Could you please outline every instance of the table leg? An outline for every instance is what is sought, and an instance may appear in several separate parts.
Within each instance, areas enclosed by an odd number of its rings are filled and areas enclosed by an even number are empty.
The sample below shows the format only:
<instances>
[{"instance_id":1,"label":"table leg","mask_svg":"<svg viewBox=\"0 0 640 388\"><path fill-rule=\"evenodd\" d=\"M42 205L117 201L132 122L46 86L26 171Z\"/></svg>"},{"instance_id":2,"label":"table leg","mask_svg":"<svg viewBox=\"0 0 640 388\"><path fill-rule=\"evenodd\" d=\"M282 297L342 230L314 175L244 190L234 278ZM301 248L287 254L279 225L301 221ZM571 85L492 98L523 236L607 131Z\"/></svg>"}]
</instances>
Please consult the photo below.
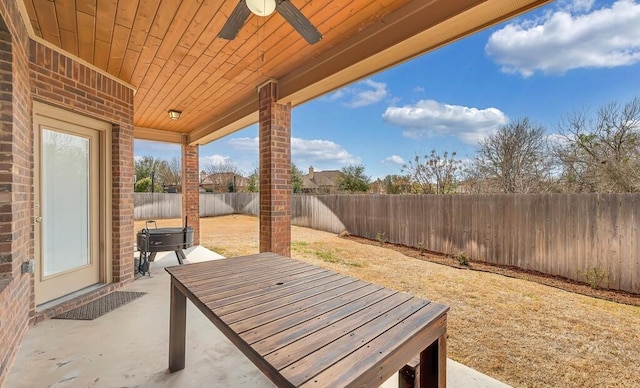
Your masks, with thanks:
<instances>
[{"instance_id":1,"label":"table leg","mask_svg":"<svg viewBox=\"0 0 640 388\"><path fill-rule=\"evenodd\" d=\"M185 365L186 327L186 296L176 287L174 278L172 277L171 281L170 316L169 351L169 371L174 372L184 369Z\"/></svg>"},{"instance_id":2,"label":"table leg","mask_svg":"<svg viewBox=\"0 0 640 388\"><path fill-rule=\"evenodd\" d=\"M420 364L419 368L420 388L446 388L446 348L447 334L446 330L439 338L423 351L420 354Z\"/></svg>"}]
</instances>

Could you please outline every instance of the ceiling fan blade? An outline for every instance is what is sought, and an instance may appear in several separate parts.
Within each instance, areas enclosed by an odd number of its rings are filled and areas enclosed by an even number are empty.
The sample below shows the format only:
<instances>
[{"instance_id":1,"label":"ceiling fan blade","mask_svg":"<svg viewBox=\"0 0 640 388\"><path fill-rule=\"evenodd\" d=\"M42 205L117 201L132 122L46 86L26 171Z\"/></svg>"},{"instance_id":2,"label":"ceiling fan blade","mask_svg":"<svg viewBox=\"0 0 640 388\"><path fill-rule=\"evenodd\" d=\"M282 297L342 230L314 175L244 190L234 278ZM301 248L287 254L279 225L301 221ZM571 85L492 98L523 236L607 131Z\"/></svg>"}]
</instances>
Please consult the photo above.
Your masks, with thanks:
<instances>
[{"instance_id":1,"label":"ceiling fan blade","mask_svg":"<svg viewBox=\"0 0 640 388\"><path fill-rule=\"evenodd\" d=\"M309 44L314 44L322 39L322 35L310 21L288 0L278 0L276 7L276 9L283 17L286 21L292 25Z\"/></svg>"},{"instance_id":2,"label":"ceiling fan blade","mask_svg":"<svg viewBox=\"0 0 640 388\"><path fill-rule=\"evenodd\" d=\"M218 37L229 40L233 40L237 35L246 22L251 13L247 5L246 4L245 0L240 0L238 4L234 9L218 35Z\"/></svg>"}]
</instances>

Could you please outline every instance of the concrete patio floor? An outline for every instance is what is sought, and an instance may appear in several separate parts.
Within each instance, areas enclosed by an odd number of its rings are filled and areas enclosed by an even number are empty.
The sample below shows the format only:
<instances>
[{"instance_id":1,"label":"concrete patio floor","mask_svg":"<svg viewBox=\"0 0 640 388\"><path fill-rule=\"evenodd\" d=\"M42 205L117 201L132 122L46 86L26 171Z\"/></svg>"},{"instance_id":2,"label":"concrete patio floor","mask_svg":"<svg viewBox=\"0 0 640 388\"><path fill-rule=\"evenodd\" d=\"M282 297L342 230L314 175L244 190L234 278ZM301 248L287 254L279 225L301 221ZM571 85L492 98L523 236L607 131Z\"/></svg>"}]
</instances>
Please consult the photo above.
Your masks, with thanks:
<instances>
[{"instance_id":1,"label":"concrete patio floor","mask_svg":"<svg viewBox=\"0 0 640 388\"><path fill-rule=\"evenodd\" d=\"M171 374L167 368L168 357L169 277L163 267L177 265L175 254L171 252L158 255L151 265L151 277L144 276L123 289L129 291L141 291L147 294L122 307L92 321L60 320L56 319L48 320L30 328L16 358L5 385L7 388L62 387L274 387L272 383L192 305L188 302L186 366L184 370ZM508 387L502 383L454 361L448 360L447 387L459 388ZM185 251L188 263L221 258L223 257L202 247L195 247ZM397 387L397 377L392 377L383 387Z\"/></svg>"}]
</instances>

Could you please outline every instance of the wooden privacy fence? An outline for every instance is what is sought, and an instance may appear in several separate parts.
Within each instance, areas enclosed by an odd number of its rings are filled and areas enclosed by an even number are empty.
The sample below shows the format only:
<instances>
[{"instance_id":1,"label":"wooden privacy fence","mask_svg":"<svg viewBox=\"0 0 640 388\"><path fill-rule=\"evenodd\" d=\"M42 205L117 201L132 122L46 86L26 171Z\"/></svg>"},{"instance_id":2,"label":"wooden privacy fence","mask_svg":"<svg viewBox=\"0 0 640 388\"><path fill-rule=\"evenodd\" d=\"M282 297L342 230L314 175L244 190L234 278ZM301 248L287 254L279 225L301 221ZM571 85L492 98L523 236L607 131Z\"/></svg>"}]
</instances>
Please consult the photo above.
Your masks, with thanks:
<instances>
[{"instance_id":1,"label":"wooden privacy fence","mask_svg":"<svg viewBox=\"0 0 640 388\"><path fill-rule=\"evenodd\" d=\"M431 251L454 254L463 253L472 259L503 265L508 265L585 282L584 272L594 268L607 270L608 277L600 286L640 293L640 194L555 194L533 195L339 195L296 195L292 197L292 224L338 233L346 229L352 234L374 239L382 232L389 242L416 247L422 246ZM201 217L238 213L258 215L258 195L249 193L203 194L200 198ZM149 205L149 198L139 199L136 192L136 219L163 218L162 214L172 214L164 218L180 217L180 194L155 194L156 201L163 196L173 196L165 204ZM157 213L151 213L155 205Z\"/></svg>"},{"instance_id":2,"label":"wooden privacy fence","mask_svg":"<svg viewBox=\"0 0 640 388\"><path fill-rule=\"evenodd\" d=\"M584 272L594 268L605 269L608 275L601 286L640 293L640 194L545 194L539 195L332 195L316 197L336 215L351 234L375 239L378 233L384 233L389 242L416 247L423 245L427 250L451 254L464 253L471 258L495 264L508 265L585 282Z\"/></svg>"},{"instance_id":3,"label":"wooden privacy fence","mask_svg":"<svg viewBox=\"0 0 640 388\"><path fill-rule=\"evenodd\" d=\"M182 209L181 194L155 193L134 193L134 218L137 220L161 219L170 218L181 218Z\"/></svg>"},{"instance_id":4,"label":"wooden privacy fence","mask_svg":"<svg viewBox=\"0 0 640 388\"><path fill-rule=\"evenodd\" d=\"M259 210L258 195L251 193L224 193L220 194L206 193L200 193L200 217L225 215L239 213L257 215ZM158 193L134 193L134 219L140 220L178 218L182 217L182 194Z\"/></svg>"}]
</instances>

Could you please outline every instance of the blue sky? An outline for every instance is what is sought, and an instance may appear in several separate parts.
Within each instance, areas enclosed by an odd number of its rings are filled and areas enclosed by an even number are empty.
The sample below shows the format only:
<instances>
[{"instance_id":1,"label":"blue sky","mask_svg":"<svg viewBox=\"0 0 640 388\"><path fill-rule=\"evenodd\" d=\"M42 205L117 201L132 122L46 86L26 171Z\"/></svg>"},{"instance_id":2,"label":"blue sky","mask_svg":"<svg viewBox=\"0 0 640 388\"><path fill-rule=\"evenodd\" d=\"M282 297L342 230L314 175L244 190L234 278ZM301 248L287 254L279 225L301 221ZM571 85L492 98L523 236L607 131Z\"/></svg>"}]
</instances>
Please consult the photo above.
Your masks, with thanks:
<instances>
[{"instance_id":1,"label":"blue sky","mask_svg":"<svg viewBox=\"0 0 640 388\"><path fill-rule=\"evenodd\" d=\"M472 158L478 141L509 121L527 116L553 134L561 117L573 111L586 109L594 111L601 105L614 101L623 103L640 96L640 0L605 1L583 0L560 0L549 5L489 29L297 107L292 110L292 162L305 172L311 165L317 170L339 169L348 164L365 164L366 173L375 179L390 174L399 174L403 163L417 154L424 155L432 150L454 152L462 159ZM209 163L233 162L248 174L258 165L258 128L254 125L199 148L201 169ZM134 150L135 156L149 155L168 159L180 156L180 146L136 140Z\"/></svg>"}]
</instances>

